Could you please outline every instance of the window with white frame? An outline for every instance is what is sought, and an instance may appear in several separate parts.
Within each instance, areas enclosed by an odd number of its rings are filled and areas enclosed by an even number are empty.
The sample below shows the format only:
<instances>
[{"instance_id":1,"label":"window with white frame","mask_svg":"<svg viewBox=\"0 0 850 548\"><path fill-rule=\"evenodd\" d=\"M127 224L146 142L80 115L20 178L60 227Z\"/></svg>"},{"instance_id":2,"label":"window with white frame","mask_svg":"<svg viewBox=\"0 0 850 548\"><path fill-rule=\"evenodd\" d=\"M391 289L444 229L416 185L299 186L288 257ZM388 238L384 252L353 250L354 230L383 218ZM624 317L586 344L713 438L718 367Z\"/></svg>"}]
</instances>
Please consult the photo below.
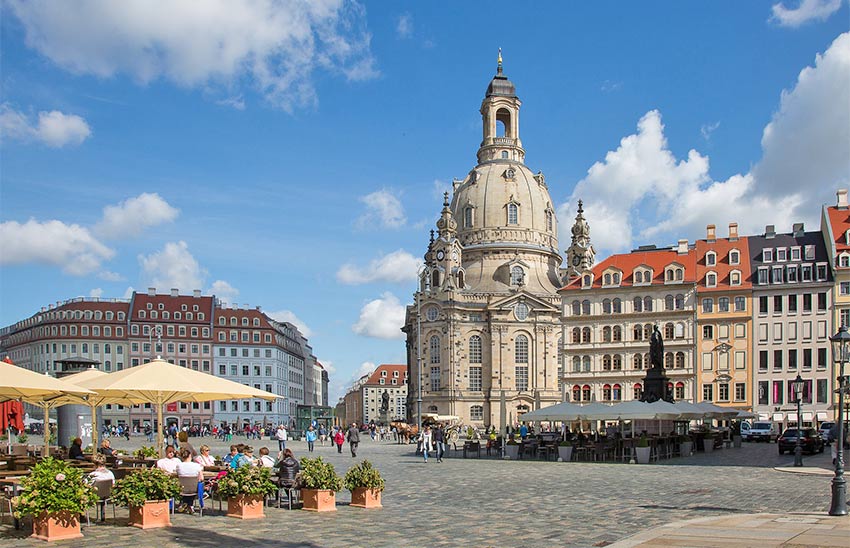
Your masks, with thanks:
<instances>
[{"instance_id":1,"label":"window with white frame","mask_svg":"<svg viewBox=\"0 0 850 548\"><path fill-rule=\"evenodd\" d=\"M482 342L481 337L477 335L473 335L469 340L469 362L478 364L482 363Z\"/></svg>"},{"instance_id":2,"label":"window with white frame","mask_svg":"<svg viewBox=\"0 0 850 548\"><path fill-rule=\"evenodd\" d=\"M518 205L515 203L509 203L507 206L507 225L518 225Z\"/></svg>"},{"instance_id":3,"label":"window with white frame","mask_svg":"<svg viewBox=\"0 0 850 548\"><path fill-rule=\"evenodd\" d=\"M529 348L528 343L528 339L525 335L521 334L516 337L515 344L515 363L528 363L528 354Z\"/></svg>"},{"instance_id":4,"label":"window with white frame","mask_svg":"<svg viewBox=\"0 0 850 548\"><path fill-rule=\"evenodd\" d=\"M471 366L469 369L469 390L474 391L482 391L482 366Z\"/></svg>"},{"instance_id":5,"label":"window with white frame","mask_svg":"<svg viewBox=\"0 0 850 548\"><path fill-rule=\"evenodd\" d=\"M729 256L729 263L732 265L736 265L740 264L740 252L734 249L730 251Z\"/></svg>"},{"instance_id":6,"label":"window with white frame","mask_svg":"<svg viewBox=\"0 0 850 548\"><path fill-rule=\"evenodd\" d=\"M712 251L706 253L705 260L706 266L715 266L716 264L716 253Z\"/></svg>"},{"instance_id":7,"label":"window with white frame","mask_svg":"<svg viewBox=\"0 0 850 548\"><path fill-rule=\"evenodd\" d=\"M773 249L771 248L764 248L762 254L762 262L768 263L773 261Z\"/></svg>"},{"instance_id":8,"label":"window with white frame","mask_svg":"<svg viewBox=\"0 0 850 548\"><path fill-rule=\"evenodd\" d=\"M706 274L706 283L707 287L716 287L717 285L717 274L713 272L710 272Z\"/></svg>"},{"instance_id":9,"label":"window with white frame","mask_svg":"<svg viewBox=\"0 0 850 548\"><path fill-rule=\"evenodd\" d=\"M434 334L429 340L429 348L430 364L440 364L440 337Z\"/></svg>"}]
</instances>

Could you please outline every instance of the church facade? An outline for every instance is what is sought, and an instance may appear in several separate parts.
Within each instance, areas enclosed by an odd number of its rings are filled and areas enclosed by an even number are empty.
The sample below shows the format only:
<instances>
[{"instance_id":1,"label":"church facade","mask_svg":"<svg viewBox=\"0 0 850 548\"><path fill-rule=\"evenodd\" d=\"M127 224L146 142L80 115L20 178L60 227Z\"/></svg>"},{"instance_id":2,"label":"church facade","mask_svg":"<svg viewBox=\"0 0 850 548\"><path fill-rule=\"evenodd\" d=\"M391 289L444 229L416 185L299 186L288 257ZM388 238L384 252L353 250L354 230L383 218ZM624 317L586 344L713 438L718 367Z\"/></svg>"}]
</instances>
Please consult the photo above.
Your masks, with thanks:
<instances>
[{"instance_id":1,"label":"church facade","mask_svg":"<svg viewBox=\"0 0 850 548\"><path fill-rule=\"evenodd\" d=\"M407 307L404 331L406 335L409 378L408 421L418 422L420 412L456 415L466 423L478 426L500 426L502 413L508 422L516 422L524 412L561 401L559 382L559 348L561 333L561 299L557 291L563 284L562 258L558 251L556 211L543 172L533 173L525 164L525 153L520 136L520 100L511 81L504 75L500 57L497 72L489 84L480 108L483 138L477 153L477 163L463 179L454 180L452 194L446 193L442 211L429 241L413 305ZM575 266L588 267L594 258L591 246L574 235L574 247L585 251Z\"/></svg>"}]
</instances>

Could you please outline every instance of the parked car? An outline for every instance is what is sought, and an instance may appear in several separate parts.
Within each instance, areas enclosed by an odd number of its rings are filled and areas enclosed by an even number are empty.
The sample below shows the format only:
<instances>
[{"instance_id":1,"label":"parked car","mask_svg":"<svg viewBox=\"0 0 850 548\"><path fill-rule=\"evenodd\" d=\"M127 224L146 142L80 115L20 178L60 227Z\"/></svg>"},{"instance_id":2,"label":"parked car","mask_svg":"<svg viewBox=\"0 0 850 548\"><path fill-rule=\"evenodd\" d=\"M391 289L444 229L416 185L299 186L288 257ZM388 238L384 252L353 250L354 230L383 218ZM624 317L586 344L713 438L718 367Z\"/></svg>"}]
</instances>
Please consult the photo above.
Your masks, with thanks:
<instances>
[{"instance_id":1,"label":"parked car","mask_svg":"<svg viewBox=\"0 0 850 548\"><path fill-rule=\"evenodd\" d=\"M819 429L819 433L824 440L827 445L828 445L834 441L831 431L834 427L835 423L831 421L827 422L821 422Z\"/></svg>"},{"instance_id":2,"label":"parked car","mask_svg":"<svg viewBox=\"0 0 850 548\"><path fill-rule=\"evenodd\" d=\"M765 421L758 421L750 425L747 423L743 423L741 429L741 435L743 440L748 441L765 441L772 442L778 437L778 431L776 426L773 422Z\"/></svg>"},{"instance_id":3,"label":"parked car","mask_svg":"<svg viewBox=\"0 0 850 548\"><path fill-rule=\"evenodd\" d=\"M800 443L804 452L809 452L813 454L816 452L823 453L825 444L819 433L813 428L802 428L800 431L802 435L800 437ZM796 446L798 433L798 429L794 428L790 428L785 430L777 440L779 453L781 455L786 451L793 452Z\"/></svg>"}]
</instances>

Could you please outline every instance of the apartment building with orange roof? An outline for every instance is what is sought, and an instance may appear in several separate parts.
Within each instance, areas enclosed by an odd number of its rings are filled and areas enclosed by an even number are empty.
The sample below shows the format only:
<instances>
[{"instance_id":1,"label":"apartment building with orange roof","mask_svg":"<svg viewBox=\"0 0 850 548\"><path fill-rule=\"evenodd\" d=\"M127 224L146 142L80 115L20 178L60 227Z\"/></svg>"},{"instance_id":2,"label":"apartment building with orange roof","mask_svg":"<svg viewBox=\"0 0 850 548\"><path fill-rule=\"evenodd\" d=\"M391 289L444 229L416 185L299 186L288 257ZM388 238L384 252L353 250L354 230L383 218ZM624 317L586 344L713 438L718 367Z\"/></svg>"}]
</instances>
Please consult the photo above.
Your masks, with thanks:
<instances>
[{"instance_id":1,"label":"apartment building with orange roof","mask_svg":"<svg viewBox=\"0 0 850 548\"><path fill-rule=\"evenodd\" d=\"M834 275L833 305L834 309L833 324L836 328L842 325L850 327L850 205L848 205L848 189L840 189L837 193L836 205L830 206L824 205L822 209L821 228Z\"/></svg>"},{"instance_id":2,"label":"apartment building with orange roof","mask_svg":"<svg viewBox=\"0 0 850 548\"><path fill-rule=\"evenodd\" d=\"M743 410L752 410L753 401L752 336L752 287L749 250L747 238L739 236L737 223L730 223L727 238L717 238L715 225L708 225L705 239L695 242L697 307L696 312L697 324L696 335L696 378L698 399Z\"/></svg>"},{"instance_id":3,"label":"apartment building with orange roof","mask_svg":"<svg viewBox=\"0 0 850 548\"><path fill-rule=\"evenodd\" d=\"M696 294L696 275L695 252L686 240L679 240L677 245L670 248L642 247L629 253L612 255L571 281L559 291L562 301L561 383L564 396L572 402L613 402L639 399L643 391L642 383L646 369L650 367L649 340L654 325L658 325L664 336L664 366L670 379L668 389L676 400L692 400L695 394L694 373L694 329Z\"/></svg>"}]
</instances>

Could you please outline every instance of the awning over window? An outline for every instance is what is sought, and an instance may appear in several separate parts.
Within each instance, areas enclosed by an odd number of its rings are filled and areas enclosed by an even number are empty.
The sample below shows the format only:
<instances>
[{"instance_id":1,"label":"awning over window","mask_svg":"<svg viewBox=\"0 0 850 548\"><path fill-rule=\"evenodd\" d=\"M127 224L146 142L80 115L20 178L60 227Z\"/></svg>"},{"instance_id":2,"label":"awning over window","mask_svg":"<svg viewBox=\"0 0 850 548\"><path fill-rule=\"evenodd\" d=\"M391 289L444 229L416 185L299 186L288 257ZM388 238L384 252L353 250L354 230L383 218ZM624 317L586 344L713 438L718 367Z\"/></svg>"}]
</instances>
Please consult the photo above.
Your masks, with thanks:
<instances>
[{"instance_id":1,"label":"awning over window","mask_svg":"<svg viewBox=\"0 0 850 548\"><path fill-rule=\"evenodd\" d=\"M771 420L770 419L770 415L767 413L759 413L758 416L758 420L763 421Z\"/></svg>"},{"instance_id":2,"label":"awning over window","mask_svg":"<svg viewBox=\"0 0 850 548\"><path fill-rule=\"evenodd\" d=\"M811 412L804 412L802 413L803 421L812 421L815 415Z\"/></svg>"},{"instance_id":3,"label":"awning over window","mask_svg":"<svg viewBox=\"0 0 850 548\"><path fill-rule=\"evenodd\" d=\"M829 417L827 412L823 411L818 411L816 415L817 415L817 420L820 421L824 421L829 420Z\"/></svg>"},{"instance_id":4,"label":"awning over window","mask_svg":"<svg viewBox=\"0 0 850 548\"><path fill-rule=\"evenodd\" d=\"M772 420L776 422L782 422L784 419L784 414L782 413L774 413L772 417Z\"/></svg>"},{"instance_id":5,"label":"awning over window","mask_svg":"<svg viewBox=\"0 0 850 548\"><path fill-rule=\"evenodd\" d=\"M787 416L789 422L796 422L797 420L797 413L795 412L789 412Z\"/></svg>"}]
</instances>

